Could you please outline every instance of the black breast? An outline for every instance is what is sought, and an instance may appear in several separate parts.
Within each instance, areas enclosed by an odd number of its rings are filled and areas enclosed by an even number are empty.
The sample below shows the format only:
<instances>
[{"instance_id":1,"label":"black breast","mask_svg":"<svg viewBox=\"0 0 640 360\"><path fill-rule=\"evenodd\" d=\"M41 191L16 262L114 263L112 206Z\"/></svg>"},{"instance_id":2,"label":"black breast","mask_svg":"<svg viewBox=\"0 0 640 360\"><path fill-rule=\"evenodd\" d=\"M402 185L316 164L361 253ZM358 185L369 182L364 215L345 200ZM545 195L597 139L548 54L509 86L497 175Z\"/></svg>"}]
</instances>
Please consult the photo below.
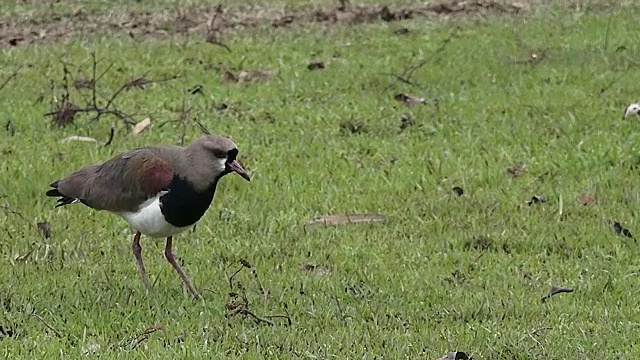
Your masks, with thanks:
<instances>
[{"instance_id":1,"label":"black breast","mask_svg":"<svg viewBox=\"0 0 640 360\"><path fill-rule=\"evenodd\" d=\"M213 199L218 179L204 192L197 192L189 181L175 175L169 188L169 192L160 198L160 204L161 210L167 222L176 227L183 227L195 224L204 214L210 205Z\"/></svg>"}]
</instances>

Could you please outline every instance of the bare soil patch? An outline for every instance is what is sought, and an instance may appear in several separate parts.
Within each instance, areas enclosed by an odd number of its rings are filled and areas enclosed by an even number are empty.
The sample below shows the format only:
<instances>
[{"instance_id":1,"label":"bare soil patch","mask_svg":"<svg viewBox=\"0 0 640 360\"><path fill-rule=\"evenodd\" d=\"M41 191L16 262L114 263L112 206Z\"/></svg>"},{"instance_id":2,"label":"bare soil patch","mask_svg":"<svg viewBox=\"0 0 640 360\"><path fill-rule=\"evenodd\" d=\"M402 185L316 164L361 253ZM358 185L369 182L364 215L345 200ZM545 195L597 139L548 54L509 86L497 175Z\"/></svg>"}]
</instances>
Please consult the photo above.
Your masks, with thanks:
<instances>
[{"instance_id":1,"label":"bare soil patch","mask_svg":"<svg viewBox=\"0 0 640 360\"><path fill-rule=\"evenodd\" d=\"M219 42L220 34L224 32L255 28L283 28L301 26L312 24L363 24L381 21L389 22L415 18L430 18L472 14L487 15L518 14L527 7L521 3L490 0L447 0L432 4L411 4L393 7L378 5L336 5L332 7L308 7L295 9L273 6L194 6L168 11L145 11L115 12L111 9L89 13L82 7L63 15L35 11L27 14L0 17L0 47L8 47L39 43L59 42L81 37L106 35L111 34L124 34L136 39L161 39L179 35L199 34L211 42Z\"/></svg>"}]
</instances>

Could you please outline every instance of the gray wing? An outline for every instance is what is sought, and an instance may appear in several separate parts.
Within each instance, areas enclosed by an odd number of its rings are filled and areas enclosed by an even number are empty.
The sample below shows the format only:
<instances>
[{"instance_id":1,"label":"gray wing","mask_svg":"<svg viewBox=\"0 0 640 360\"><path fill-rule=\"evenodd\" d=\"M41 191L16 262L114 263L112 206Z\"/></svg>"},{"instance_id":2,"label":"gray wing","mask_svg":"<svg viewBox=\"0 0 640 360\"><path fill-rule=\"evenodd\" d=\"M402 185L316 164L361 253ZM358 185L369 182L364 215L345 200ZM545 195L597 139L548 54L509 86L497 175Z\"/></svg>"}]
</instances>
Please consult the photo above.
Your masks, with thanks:
<instances>
[{"instance_id":1,"label":"gray wing","mask_svg":"<svg viewBox=\"0 0 640 360\"><path fill-rule=\"evenodd\" d=\"M174 176L174 170L168 158L157 148L140 148L117 156L101 164L94 164L81 168L67 177L50 184L53 189L48 191L46 195L60 197L57 207L79 201L97 210L120 211L136 211L139 205L147 199L156 195L162 190L169 188Z\"/></svg>"}]
</instances>

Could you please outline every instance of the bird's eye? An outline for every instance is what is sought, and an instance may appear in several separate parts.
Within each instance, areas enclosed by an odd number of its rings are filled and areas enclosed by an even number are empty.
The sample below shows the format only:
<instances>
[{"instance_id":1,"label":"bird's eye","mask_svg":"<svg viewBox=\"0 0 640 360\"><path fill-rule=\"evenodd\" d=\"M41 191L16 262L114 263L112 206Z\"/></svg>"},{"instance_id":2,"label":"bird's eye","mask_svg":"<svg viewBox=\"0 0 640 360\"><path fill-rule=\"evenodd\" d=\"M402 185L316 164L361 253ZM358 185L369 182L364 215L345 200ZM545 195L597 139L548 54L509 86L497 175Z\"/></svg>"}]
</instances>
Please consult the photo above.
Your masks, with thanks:
<instances>
[{"instance_id":1,"label":"bird's eye","mask_svg":"<svg viewBox=\"0 0 640 360\"><path fill-rule=\"evenodd\" d=\"M227 153L221 150L214 150L213 153L216 158L223 159L227 157Z\"/></svg>"}]
</instances>

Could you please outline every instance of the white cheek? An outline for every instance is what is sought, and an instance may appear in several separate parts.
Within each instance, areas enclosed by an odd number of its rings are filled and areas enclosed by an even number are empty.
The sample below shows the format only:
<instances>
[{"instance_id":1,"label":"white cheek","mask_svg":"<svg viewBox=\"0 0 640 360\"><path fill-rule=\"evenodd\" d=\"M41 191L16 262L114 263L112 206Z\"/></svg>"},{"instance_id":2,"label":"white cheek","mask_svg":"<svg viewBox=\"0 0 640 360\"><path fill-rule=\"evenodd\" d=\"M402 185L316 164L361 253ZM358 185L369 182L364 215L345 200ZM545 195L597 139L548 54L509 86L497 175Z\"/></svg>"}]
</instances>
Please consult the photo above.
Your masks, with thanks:
<instances>
[{"instance_id":1,"label":"white cheek","mask_svg":"<svg viewBox=\"0 0 640 360\"><path fill-rule=\"evenodd\" d=\"M224 172L226 169L226 159L220 159L216 162L218 162L218 172Z\"/></svg>"},{"instance_id":2,"label":"white cheek","mask_svg":"<svg viewBox=\"0 0 640 360\"><path fill-rule=\"evenodd\" d=\"M640 111L640 106L637 104L632 104L628 106L625 112L625 117L631 115L638 115L638 114Z\"/></svg>"}]
</instances>

